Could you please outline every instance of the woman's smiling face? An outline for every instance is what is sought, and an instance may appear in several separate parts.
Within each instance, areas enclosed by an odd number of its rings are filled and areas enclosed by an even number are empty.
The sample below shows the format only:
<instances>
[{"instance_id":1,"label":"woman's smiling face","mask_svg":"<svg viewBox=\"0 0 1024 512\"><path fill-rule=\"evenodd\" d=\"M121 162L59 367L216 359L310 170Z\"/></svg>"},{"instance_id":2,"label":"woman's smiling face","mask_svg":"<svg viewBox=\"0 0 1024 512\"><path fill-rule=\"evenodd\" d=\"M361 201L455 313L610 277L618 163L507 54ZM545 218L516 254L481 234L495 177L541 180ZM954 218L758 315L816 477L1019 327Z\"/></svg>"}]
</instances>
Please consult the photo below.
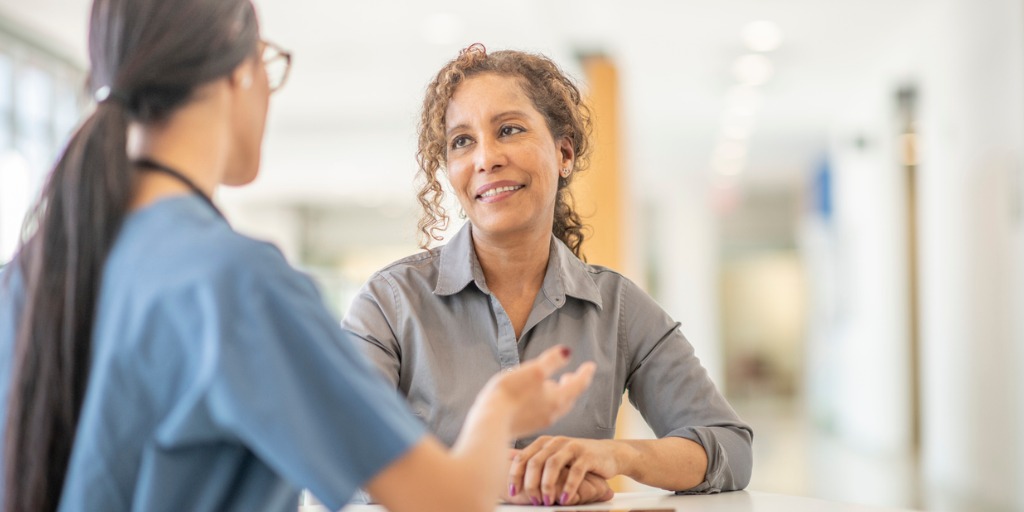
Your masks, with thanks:
<instances>
[{"instance_id":1,"label":"woman's smiling face","mask_svg":"<svg viewBox=\"0 0 1024 512\"><path fill-rule=\"evenodd\" d=\"M446 114L447 174L460 203L477 233L488 236L501 236L540 230L551 233L560 169L572 167L574 154L569 138L555 139L544 118L524 91L516 77L486 73L469 78L456 89L448 106Z\"/></svg>"}]
</instances>

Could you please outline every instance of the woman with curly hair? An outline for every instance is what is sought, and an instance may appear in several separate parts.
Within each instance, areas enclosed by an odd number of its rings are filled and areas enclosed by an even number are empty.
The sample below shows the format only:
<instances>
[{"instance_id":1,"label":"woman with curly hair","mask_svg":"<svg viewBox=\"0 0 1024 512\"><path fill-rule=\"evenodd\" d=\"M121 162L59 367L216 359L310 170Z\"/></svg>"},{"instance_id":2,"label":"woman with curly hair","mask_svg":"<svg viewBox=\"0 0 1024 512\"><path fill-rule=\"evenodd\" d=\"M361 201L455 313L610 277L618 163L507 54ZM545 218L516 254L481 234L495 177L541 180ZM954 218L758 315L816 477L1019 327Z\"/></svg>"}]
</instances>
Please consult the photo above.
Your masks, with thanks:
<instances>
[{"instance_id":1,"label":"woman with curly hair","mask_svg":"<svg viewBox=\"0 0 1024 512\"><path fill-rule=\"evenodd\" d=\"M424 249L448 223L441 176L446 177L468 221L447 244L395 262L374 275L355 300L342 326L366 342L366 351L434 433L450 444L457 437L473 396L492 375L512 369L559 342L573 347L574 356L598 362L593 385L567 417L538 437L519 438L512 453L506 499L519 503L570 504L610 499L606 479L622 474L652 486L681 492L708 493L745 488L751 473L751 429L744 425L708 377L676 323L642 290L617 272L583 261L584 229L569 192L573 178L587 168L591 127L590 114L576 85L548 57L515 51L486 52L482 45L472 45L441 69L427 89L419 130L420 202L424 211L420 224ZM622 395L625 390L658 436L657 440L614 440L615 422Z\"/></svg>"}]
</instances>

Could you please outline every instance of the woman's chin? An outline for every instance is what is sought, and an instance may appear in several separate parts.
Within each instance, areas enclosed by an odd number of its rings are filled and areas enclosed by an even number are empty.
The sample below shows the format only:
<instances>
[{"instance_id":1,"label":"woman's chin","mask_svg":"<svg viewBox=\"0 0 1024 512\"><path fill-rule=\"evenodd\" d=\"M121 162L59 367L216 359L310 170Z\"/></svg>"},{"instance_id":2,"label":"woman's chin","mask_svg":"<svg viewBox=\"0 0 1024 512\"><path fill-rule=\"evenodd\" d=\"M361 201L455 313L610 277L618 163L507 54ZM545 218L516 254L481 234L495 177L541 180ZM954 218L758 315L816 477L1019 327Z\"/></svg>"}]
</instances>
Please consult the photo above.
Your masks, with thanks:
<instances>
[{"instance_id":1,"label":"woman's chin","mask_svg":"<svg viewBox=\"0 0 1024 512\"><path fill-rule=\"evenodd\" d=\"M538 232L550 232L550 225L546 226L542 225L532 225L523 221L521 217L517 218L503 218L469 219L475 233L494 238L517 237L527 233Z\"/></svg>"},{"instance_id":2,"label":"woman's chin","mask_svg":"<svg viewBox=\"0 0 1024 512\"><path fill-rule=\"evenodd\" d=\"M243 170L241 169L226 173L222 180L222 184L231 187L239 187L247 185L253 182L257 178L259 173L258 166L254 166Z\"/></svg>"}]
</instances>

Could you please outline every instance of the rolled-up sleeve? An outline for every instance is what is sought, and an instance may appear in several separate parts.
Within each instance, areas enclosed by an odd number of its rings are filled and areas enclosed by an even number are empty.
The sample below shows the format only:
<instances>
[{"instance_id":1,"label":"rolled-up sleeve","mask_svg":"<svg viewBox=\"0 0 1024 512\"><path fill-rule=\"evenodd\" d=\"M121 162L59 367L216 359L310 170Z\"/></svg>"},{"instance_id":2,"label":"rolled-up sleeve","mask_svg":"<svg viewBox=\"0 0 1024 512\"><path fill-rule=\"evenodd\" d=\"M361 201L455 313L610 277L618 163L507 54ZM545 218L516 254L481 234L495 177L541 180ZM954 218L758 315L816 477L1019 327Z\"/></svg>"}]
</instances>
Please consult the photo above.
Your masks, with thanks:
<instances>
[{"instance_id":1,"label":"rolled-up sleeve","mask_svg":"<svg viewBox=\"0 0 1024 512\"><path fill-rule=\"evenodd\" d=\"M693 488L678 491L688 493L712 493L743 489L749 482L752 469L752 430L738 416L714 384L696 356L692 346L679 330L679 324L671 319L654 300L632 283L627 282L622 290L623 324L620 329L621 344L628 353L629 372L626 383L630 401L634 404L659 438L676 437L689 439L703 446L709 460L704 482Z\"/></svg>"}]
</instances>

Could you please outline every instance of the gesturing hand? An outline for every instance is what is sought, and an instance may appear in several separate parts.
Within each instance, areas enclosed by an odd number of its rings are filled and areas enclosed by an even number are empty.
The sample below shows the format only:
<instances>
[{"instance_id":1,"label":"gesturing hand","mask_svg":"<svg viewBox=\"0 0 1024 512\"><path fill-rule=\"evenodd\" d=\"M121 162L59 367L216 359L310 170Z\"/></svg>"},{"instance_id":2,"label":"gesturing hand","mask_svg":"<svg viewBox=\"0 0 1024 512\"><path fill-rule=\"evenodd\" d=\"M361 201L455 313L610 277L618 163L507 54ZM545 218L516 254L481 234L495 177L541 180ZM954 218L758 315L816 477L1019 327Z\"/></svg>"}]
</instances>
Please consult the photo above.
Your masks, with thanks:
<instances>
[{"instance_id":1,"label":"gesturing hand","mask_svg":"<svg viewBox=\"0 0 1024 512\"><path fill-rule=\"evenodd\" d=\"M563 374L557 382L549 378L568 363L570 353L568 348L559 346L547 350L538 357L522 364L517 370L497 375L491 379L479 395L478 403L497 401L510 406L512 413L511 433L513 437L521 437L551 425L570 410L578 397L590 384L595 370L594 362L586 362L574 371Z\"/></svg>"},{"instance_id":2,"label":"gesturing hand","mask_svg":"<svg viewBox=\"0 0 1024 512\"><path fill-rule=\"evenodd\" d=\"M556 504L578 504L572 500L582 494L581 487L589 474L605 480L620 473L614 447L614 441L542 436L521 451L513 458L509 474L509 485L530 501L547 505Z\"/></svg>"}]
</instances>

